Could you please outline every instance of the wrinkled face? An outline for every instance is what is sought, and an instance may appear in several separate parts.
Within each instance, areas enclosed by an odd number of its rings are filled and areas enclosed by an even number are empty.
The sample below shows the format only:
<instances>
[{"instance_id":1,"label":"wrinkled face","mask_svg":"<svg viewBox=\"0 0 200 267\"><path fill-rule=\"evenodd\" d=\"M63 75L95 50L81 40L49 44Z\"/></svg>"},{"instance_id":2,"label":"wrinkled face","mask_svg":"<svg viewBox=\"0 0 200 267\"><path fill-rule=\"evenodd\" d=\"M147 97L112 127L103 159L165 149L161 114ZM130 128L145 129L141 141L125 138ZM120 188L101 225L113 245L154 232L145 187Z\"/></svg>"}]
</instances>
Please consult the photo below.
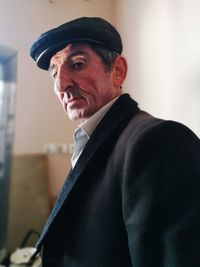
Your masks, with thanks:
<instances>
[{"instance_id":1,"label":"wrinkled face","mask_svg":"<svg viewBox=\"0 0 200 267\"><path fill-rule=\"evenodd\" d=\"M51 59L49 71L54 81L54 90L68 115L71 120L87 119L103 106L117 96L120 95L120 86L116 86L114 80L114 70L107 70L100 57L91 49L89 45L83 44L78 45L69 45L65 48L54 55Z\"/></svg>"}]
</instances>

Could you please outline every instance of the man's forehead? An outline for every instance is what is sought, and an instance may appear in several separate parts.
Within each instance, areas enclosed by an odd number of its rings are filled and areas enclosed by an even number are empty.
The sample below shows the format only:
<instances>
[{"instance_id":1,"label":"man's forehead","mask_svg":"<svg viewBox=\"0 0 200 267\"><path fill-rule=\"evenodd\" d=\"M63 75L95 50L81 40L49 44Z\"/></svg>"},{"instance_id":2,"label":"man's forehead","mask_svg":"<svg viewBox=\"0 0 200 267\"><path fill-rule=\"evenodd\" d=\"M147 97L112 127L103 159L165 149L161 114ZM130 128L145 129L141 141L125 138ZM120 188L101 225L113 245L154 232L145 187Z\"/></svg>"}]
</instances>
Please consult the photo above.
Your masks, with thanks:
<instances>
[{"instance_id":1,"label":"man's forehead","mask_svg":"<svg viewBox=\"0 0 200 267\"><path fill-rule=\"evenodd\" d=\"M82 55L86 55L90 52L92 51L92 50L88 44L69 44L63 49L59 51L54 55L51 58L50 63L54 62L64 57L65 58L74 56L79 54Z\"/></svg>"}]
</instances>

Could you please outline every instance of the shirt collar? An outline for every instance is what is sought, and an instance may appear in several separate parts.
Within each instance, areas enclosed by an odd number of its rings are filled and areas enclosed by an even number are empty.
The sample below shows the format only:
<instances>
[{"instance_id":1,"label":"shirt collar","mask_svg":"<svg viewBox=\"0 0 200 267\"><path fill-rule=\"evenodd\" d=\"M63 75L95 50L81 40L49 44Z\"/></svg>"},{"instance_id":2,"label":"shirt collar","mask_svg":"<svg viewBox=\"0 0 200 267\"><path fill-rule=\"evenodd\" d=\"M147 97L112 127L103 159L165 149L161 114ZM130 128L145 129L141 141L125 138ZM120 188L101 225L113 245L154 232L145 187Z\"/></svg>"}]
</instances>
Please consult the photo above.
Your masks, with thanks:
<instances>
[{"instance_id":1,"label":"shirt collar","mask_svg":"<svg viewBox=\"0 0 200 267\"><path fill-rule=\"evenodd\" d=\"M116 101L117 100L119 96L118 96L105 105L94 114L88 119L80 124L78 127L79 127L86 133L89 138L100 121L111 107Z\"/></svg>"}]
</instances>

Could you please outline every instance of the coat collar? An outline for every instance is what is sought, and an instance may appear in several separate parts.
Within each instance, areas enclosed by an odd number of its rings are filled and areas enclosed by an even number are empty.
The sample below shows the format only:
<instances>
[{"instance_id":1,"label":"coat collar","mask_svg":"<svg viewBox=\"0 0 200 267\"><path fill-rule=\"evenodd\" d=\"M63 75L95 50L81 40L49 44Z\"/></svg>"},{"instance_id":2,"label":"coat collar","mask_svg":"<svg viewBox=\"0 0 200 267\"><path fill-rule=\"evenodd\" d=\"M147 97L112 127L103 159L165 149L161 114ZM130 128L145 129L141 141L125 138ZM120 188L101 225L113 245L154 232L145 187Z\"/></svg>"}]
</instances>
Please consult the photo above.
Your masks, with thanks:
<instances>
[{"instance_id":1,"label":"coat collar","mask_svg":"<svg viewBox=\"0 0 200 267\"><path fill-rule=\"evenodd\" d=\"M123 130L126 126L130 120L139 109L136 102L130 98L129 94L122 94L118 99L111 108L98 125L91 136L82 153L78 161L73 170L71 170L59 196L49 217L41 235L36 245L37 249L37 253L40 250L46 235L63 205L74 186L85 169L89 164L91 160L95 155L98 151L98 149L102 146L109 136L113 135L117 137Z\"/></svg>"}]
</instances>

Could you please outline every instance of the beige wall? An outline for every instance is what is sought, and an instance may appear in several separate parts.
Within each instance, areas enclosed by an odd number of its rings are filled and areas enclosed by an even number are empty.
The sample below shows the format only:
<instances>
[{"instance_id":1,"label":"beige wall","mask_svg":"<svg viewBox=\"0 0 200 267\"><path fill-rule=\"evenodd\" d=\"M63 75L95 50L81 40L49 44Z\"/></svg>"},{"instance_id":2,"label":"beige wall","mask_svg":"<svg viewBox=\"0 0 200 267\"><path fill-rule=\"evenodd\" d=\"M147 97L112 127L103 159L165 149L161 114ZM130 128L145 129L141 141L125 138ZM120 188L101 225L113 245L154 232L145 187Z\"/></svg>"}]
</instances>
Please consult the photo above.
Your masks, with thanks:
<instances>
[{"instance_id":1,"label":"beige wall","mask_svg":"<svg viewBox=\"0 0 200 267\"><path fill-rule=\"evenodd\" d=\"M36 68L33 62L28 55L28 48L36 37L43 32L68 20L81 16L101 16L113 22L114 14L112 0L51 0L53 1L45 0L13 0L0 0L0 44L12 47L18 50L18 81L15 126L15 133L14 154L29 154L42 153L44 143L53 143L72 142L73 125L69 121L53 93L52 87L52 83L47 73Z\"/></svg>"},{"instance_id":2,"label":"beige wall","mask_svg":"<svg viewBox=\"0 0 200 267\"><path fill-rule=\"evenodd\" d=\"M8 223L7 236L7 244L6 248L8 252L10 252L17 248L28 231L32 229L40 233L48 216L49 210L49 197L47 175L46 164L46 160L45 156L41 155L31 155L27 156L14 156L13 161L11 172L10 194ZM30 237L29 242L25 245L29 246L34 245L38 237L34 235Z\"/></svg>"},{"instance_id":3,"label":"beige wall","mask_svg":"<svg viewBox=\"0 0 200 267\"><path fill-rule=\"evenodd\" d=\"M141 107L147 110L156 116L164 118L177 120L187 125L200 136L200 37L200 18L199 14L200 6L200 1L192 0L150 0L146 1L140 0L115 0L115 7L116 8L115 19L116 23L122 34L124 42L124 54L128 57L129 65L129 72L125 88L139 103Z\"/></svg>"},{"instance_id":4,"label":"beige wall","mask_svg":"<svg viewBox=\"0 0 200 267\"><path fill-rule=\"evenodd\" d=\"M44 143L71 143L74 126L68 119L54 95L52 89L52 82L47 73L36 68L28 53L28 49L33 40L43 31L79 16L101 16L116 24L120 31L124 42L124 55L128 58L129 68L128 77L123 90L128 92L139 102L141 107L160 117L176 119L190 126L196 133L200 135L200 111L199 107L200 99L199 89L200 85L199 76L200 54L199 50L200 38L199 28L200 18L198 13L200 2L195 0L174 1L170 0L150 0L146 1L130 0L57 0L50 1L46 0L20 0L16 1L10 0L0 0L0 43L18 49L18 81L16 109L14 154L29 154L42 153Z\"/></svg>"}]
</instances>

